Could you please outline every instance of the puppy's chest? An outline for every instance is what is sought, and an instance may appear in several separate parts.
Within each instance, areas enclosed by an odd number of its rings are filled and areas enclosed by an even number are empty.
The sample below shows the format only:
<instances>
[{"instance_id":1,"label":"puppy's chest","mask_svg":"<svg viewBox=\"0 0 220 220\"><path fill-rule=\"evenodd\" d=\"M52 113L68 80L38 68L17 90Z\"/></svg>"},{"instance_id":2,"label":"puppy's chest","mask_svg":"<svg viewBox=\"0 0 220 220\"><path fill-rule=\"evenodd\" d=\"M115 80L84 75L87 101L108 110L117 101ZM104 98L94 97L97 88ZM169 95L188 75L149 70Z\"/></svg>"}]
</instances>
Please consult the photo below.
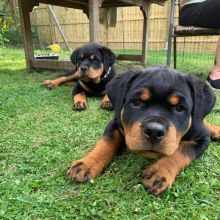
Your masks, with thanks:
<instances>
[{"instance_id":1,"label":"puppy's chest","mask_svg":"<svg viewBox=\"0 0 220 220\"><path fill-rule=\"evenodd\" d=\"M95 95L103 95L102 93L105 91L106 83L104 83L101 81L102 82L95 84L97 83L91 82L85 82L81 80L79 80L79 83L82 88L88 93Z\"/></svg>"},{"instance_id":2,"label":"puppy's chest","mask_svg":"<svg viewBox=\"0 0 220 220\"><path fill-rule=\"evenodd\" d=\"M84 90L90 94L95 95L104 95L106 88L107 83L115 76L115 73L113 71L109 73L106 77L100 79L102 80L98 83L95 83L91 81L87 82L83 81L79 79L78 81L80 85Z\"/></svg>"}]
</instances>

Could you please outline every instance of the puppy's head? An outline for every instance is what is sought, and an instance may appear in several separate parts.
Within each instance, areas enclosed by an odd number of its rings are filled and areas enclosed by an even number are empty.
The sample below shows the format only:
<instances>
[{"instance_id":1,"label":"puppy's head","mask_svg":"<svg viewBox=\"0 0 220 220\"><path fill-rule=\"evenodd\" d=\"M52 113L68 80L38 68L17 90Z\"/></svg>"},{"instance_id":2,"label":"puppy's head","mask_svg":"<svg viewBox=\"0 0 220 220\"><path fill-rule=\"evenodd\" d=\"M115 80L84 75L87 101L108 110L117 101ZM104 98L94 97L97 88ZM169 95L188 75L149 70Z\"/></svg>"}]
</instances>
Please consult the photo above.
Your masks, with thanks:
<instances>
[{"instance_id":1,"label":"puppy's head","mask_svg":"<svg viewBox=\"0 0 220 220\"><path fill-rule=\"evenodd\" d=\"M88 81L92 81L96 83L99 83L102 75L108 71L109 67L113 65L116 59L116 55L108 48L94 43L90 43L76 49L72 54L70 58L72 63L74 64L79 72L79 73L81 80Z\"/></svg>"},{"instance_id":2,"label":"puppy's head","mask_svg":"<svg viewBox=\"0 0 220 220\"><path fill-rule=\"evenodd\" d=\"M199 138L203 135L202 122L204 117L211 109L215 102L215 97L207 85L196 78L166 67L154 67L142 70L130 70L126 73L116 78L109 83L107 87L107 93L114 107L115 113L115 120L118 120L122 127L124 134L127 147L131 150L153 158L170 155L176 151L182 138L184 137L193 138Z\"/></svg>"}]
</instances>

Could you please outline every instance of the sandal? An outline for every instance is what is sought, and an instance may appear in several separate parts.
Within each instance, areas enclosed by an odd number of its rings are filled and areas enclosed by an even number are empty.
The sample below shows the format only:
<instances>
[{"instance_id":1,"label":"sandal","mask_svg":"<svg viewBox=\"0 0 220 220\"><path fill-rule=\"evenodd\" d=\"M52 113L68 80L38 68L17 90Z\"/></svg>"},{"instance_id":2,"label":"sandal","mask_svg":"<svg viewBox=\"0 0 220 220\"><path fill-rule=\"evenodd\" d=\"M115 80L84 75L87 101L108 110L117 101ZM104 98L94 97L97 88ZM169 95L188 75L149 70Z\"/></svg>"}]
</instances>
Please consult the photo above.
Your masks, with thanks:
<instances>
[{"instance_id":1,"label":"sandal","mask_svg":"<svg viewBox=\"0 0 220 220\"><path fill-rule=\"evenodd\" d=\"M215 90L219 90L220 92L220 79L212 80L209 75L211 74L209 74L207 78L207 81L206 81L210 86L211 88Z\"/></svg>"}]
</instances>

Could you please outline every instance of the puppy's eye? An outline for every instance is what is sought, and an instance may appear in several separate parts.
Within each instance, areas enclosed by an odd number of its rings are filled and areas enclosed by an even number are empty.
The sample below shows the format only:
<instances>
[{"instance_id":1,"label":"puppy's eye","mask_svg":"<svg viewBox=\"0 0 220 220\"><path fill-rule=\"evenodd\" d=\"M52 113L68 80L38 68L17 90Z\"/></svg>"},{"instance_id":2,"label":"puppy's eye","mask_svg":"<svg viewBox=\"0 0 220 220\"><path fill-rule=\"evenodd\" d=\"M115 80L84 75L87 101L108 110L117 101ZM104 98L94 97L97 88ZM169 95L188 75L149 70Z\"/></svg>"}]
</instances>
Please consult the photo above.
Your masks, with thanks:
<instances>
[{"instance_id":1,"label":"puppy's eye","mask_svg":"<svg viewBox=\"0 0 220 220\"><path fill-rule=\"evenodd\" d=\"M182 105L179 104L179 105L174 106L174 111L181 113L182 112L186 110L186 108Z\"/></svg>"},{"instance_id":2,"label":"puppy's eye","mask_svg":"<svg viewBox=\"0 0 220 220\"><path fill-rule=\"evenodd\" d=\"M136 100L132 100L132 102L131 102L133 106L139 106L141 103L142 102L138 99L134 99Z\"/></svg>"}]
</instances>

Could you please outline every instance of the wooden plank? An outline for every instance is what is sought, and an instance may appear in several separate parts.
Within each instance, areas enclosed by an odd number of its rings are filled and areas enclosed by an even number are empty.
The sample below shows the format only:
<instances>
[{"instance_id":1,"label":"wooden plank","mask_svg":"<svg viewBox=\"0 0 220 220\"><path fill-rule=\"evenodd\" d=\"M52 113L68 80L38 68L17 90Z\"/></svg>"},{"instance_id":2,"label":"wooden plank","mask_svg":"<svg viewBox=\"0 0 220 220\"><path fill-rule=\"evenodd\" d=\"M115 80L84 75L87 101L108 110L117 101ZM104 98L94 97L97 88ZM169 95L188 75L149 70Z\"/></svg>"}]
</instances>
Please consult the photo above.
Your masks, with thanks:
<instances>
[{"instance_id":1,"label":"wooden plank","mask_svg":"<svg viewBox=\"0 0 220 220\"><path fill-rule=\"evenodd\" d=\"M150 4L145 3L141 9L143 14L144 19L143 26L143 31L142 48L142 59L141 57L142 64L146 65L147 61L147 57L148 43L148 32L149 22L150 8Z\"/></svg>"},{"instance_id":2,"label":"wooden plank","mask_svg":"<svg viewBox=\"0 0 220 220\"><path fill-rule=\"evenodd\" d=\"M80 9L84 9L89 6L88 1L72 0L65 0L61 1L57 0L38 0L39 3L41 3L55 5L65 7L76 8ZM128 0L110 1L106 0L102 3L101 7L105 8L106 7L121 7L138 6L142 6L143 2L146 2L143 0ZM97 0L97 1L99 5L100 1L100 0ZM91 0L95 2L96 0Z\"/></svg>"},{"instance_id":3,"label":"wooden plank","mask_svg":"<svg viewBox=\"0 0 220 220\"><path fill-rule=\"evenodd\" d=\"M135 61L141 61L142 55L138 55L126 54L118 54L117 57L118 60L122 60Z\"/></svg>"},{"instance_id":4,"label":"wooden plank","mask_svg":"<svg viewBox=\"0 0 220 220\"><path fill-rule=\"evenodd\" d=\"M84 10L86 6L84 4L71 2L69 1L61 1L45 0L39 0L39 3L48 4L54 5L56 6L65 7L77 9Z\"/></svg>"},{"instance_id":5,"label":"wooden plank","mask_svg":"<svg viewBox=\"0 0 220 220\"><path fill-rule=\"evenodd\" d=\"M115 7L126 7L135 6L137 5L127 4L126 4L122 2L108 2L104 1L102 5L102 8Z\"/></svg>"},{"instance_id":6,"label":"wooden plank","mask_svg":"<svg viewBox=\"0 0 220 220\"><path fill-rule=\"evenodd\" d=\"M146 1L140 0L119 0L122 2L126 5L131 5L142 6L142 4Z\"/></svg>"},{"instance_id":7,"label":"wooden plank","mask_svg":"<svg viewBox=\"0 0 220 220\"><path fill-rule=\"evenodd\" d=\"M99 0L89 0L89 18L90 34L90 42L94 42L99 43Z\"/></svg>"},{"instance_id":8,"label":"wooden plank","mask_svg":"<svg viewBox=\"0 0 220 220\"><path fill-rule=\"evenodd\" d=\"M73 64L69 61L64 61L52 60L42 59L40 60L34 59L29 62L31 62L31 66L34 68L52 69L61 70L70 70L75 68Z\"/></svg>"},{"instance_id":9,"label":"wooden plank","mask_svg":"<svg viewBox=\"0 0 220 220\"><path fill-rule=\"evenodd\" d=\"M30 60L34 58L34 53L32 37L31 31L31 27L29 11L29 6L30 8L29 1L27 0L18 0L19 12L20 14L21 30L23 41L24 48L25 52L26 66L29 71L32 67L30 61Z\"/></svg>"}]
</instances>

